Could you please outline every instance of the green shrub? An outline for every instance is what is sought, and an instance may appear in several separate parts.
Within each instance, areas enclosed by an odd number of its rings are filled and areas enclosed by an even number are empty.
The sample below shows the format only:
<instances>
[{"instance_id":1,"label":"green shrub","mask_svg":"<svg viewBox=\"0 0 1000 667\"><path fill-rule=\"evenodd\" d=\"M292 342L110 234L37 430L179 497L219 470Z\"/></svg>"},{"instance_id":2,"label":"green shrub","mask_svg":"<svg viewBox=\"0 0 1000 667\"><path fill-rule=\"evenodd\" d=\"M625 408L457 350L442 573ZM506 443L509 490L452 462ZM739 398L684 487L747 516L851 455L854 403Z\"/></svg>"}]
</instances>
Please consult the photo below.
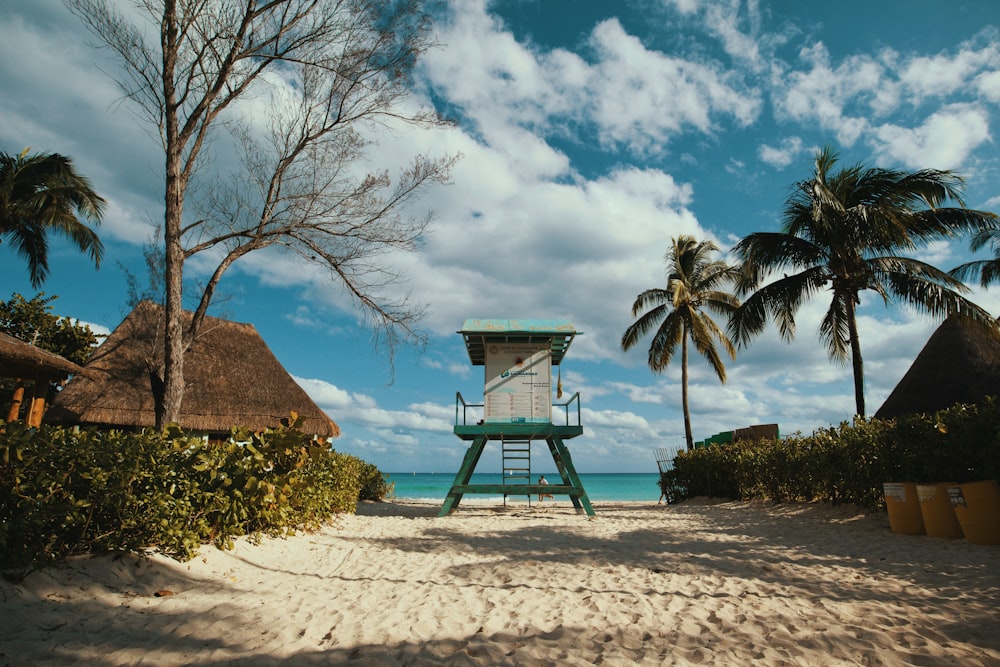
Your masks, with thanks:
<instances>
[{"instance_id":1,"label":"green shrub","mask_svg":"<svg viewBox=\"0 0 1000 667\"><path fill-rule=\"evenodd\" d=\"M932 415L911 415L892 420L859 420L854 424L817 430L810 437L797 434L775 441L721 443L679 454L668 479L661 478L661 489L668 488L676 499L701 495L737 499L767 499L775 501L822 500L876 508L884 504L882 484L887 481L924 482L954 481L961 482L1000 477L1000 404L991 398L978 405L958 405Z\"/></svg>"},{"instance_id":2,"label":"green shrub","mask_svg":"<svg viewBox=\"0 0 1000 667\"><path fill-rule=\"evenodd\" d=\"M394 490L394 483L388 482L385 475L373 464L363 462L361 473L361 487L359 499L363 501L373 501L380 502L391 496Z\"/></svg>"},{"instance_id":3,"label":"green shrub","mask_svg":"<svg viewBox=\"0 0 1000 667\"><path fill-rule=\"evenodd\" d=\"M379 494L375 479L383 480L378 469L352 456L311 444L294 426L256 433L234 430L232 442L209 442L174 429L159 433L149 430L138 433L50 427L28 429L20 422L0 423L0 569L27 568L82 553L101 551L140 552L151 549L180 560L192 557L204 542L228 548L236 536L281 535L299 529L315 529L336 514L354 512L361 493Z\"/></svg>"}]
</instances>

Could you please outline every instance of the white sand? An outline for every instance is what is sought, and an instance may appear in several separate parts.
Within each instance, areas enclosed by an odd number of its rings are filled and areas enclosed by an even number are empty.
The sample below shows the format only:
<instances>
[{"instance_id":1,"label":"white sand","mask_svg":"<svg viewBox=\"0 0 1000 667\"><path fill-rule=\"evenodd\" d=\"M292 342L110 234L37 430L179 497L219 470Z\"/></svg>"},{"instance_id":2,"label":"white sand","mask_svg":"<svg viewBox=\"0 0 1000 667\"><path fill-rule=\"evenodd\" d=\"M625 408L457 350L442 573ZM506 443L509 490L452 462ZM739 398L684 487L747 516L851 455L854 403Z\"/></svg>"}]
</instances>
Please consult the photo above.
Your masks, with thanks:
<instances>
[{"instance_id":1,"label":"white sand","mask_svg":"<svg viewBox=\"0 0 1000 667\"><path fill-rule=\"evenodd\" d=\"M253 545L241 540L233 552L206 547L198 559L181 564L161 557L85 558L32 574L19 584L0 582L0 665L303 665L336 664L383 665L925 665L1000 665L1000 547L971 545L965 541L891 534L886 515L820 505L772 505L696 500L677 506L595 502L599 518L590 522L562 501L506 508L465 502L452 517L435 518L439 506L404 502L365 505L322 531Z\"/></svg>"}]
</instances>

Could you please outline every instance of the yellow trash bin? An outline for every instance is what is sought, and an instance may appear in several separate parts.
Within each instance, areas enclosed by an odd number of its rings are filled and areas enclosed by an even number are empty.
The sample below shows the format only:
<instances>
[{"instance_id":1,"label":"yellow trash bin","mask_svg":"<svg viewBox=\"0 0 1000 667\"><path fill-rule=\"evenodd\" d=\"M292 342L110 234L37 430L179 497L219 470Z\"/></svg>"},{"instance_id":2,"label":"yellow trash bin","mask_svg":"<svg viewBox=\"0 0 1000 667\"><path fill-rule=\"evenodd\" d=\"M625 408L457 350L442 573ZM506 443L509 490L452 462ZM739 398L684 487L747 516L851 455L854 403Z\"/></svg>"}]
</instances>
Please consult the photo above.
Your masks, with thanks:
<instances>
[{"instance_id":1,"label":"yellow trash bin","mask_svg":"<svg viewBox=\"0 0 1000 667\"><path fill-rule=\"evenodd\" d=\"M914 535L924 534L924 527L917 494L915 483L887 483L883 483L884 496L889 517L891 532Z\"/></svg>"},{"instance_id":2,"label":"yellow trash bin","mask_svg":"<svg viewBox=\"0 0 1000 667\"><path fill-rule=\"evenodd\" d=\"M948 491L951 503L966 538L969 542L977 544L1000 544L1000 484L995 480L988 480L949 486Z\"/></svg>"},{"instance_id":3,"label":"yellow trash bin","mask_svg":"<svg viewBox=\"0 0 1000 667\"><path fill-rule=\"evenodd\" d=\"M948 538L963 538L963 531L951 503L947 487L955 483L938 483L936 484L916 484L919 505L925 531L928 536Z\"/></svg>"}]
</instances>

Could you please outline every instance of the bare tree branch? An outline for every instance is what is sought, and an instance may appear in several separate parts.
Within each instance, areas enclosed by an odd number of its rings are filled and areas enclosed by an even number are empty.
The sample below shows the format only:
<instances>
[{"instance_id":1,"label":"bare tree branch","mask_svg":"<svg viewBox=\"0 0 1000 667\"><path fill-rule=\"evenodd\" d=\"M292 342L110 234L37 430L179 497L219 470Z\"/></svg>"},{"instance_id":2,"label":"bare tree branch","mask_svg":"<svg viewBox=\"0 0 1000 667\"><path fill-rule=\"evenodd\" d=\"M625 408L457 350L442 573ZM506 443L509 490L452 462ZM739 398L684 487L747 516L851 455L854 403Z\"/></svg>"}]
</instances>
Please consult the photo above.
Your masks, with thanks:
<instances>
[{"instance_id":1,"label":"bare tree branch","mask_svg":"<svg viewBox=\"0 0 1000 667\"><path fill-rule=\"evenodd\" d=\"M412 73L419 56L431 47L430 18L422 0L135 0L127 10L113 0L63 0L102 43L117 55L122 69L116 80L121 90L159 134L165 156L164 271L166 338L163 404L157 409L158 426L176 419L183 394L183 357L186 341L196 335L225 271L247 254L269 248L294 253L321 267L350 294L364 321L391 352L401 340L423 341L416 327L423 308L383 292L405 277L390 265L393 251L416 251L432 217L407 213L427 187L447 182L457 157L418 155L392 179L387 171L369 172L364 166L376 132L400 125L443 126L432 109L412 110L407 103ZM204 196L196 198L198 219L184 215L189 194L208 171L207 145L225 128L242 161L233 174L212 174ZM194 256L208 254L218 263L203 289L191 326L185 332L181 326L184 263ZM262 101L269 102L266 126L247 108Z\"/></svg>"}]
</instances>

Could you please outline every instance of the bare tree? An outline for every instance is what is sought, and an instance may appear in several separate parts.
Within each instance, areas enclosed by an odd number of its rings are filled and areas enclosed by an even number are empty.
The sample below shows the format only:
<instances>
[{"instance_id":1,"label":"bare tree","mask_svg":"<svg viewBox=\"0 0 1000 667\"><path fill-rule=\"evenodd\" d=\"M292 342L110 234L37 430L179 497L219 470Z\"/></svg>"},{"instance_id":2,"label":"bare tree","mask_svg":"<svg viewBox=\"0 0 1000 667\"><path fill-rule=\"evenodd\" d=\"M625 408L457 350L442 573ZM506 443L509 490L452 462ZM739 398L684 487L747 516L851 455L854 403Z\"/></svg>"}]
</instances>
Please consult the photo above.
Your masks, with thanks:
<instances>
[{"instance_id":1,"label":"bare tree","mask_svg":"<svg viewBox=\"0 0 1000 667\"><path fill-rule=\"evenodd\" d=\"M373 330L392 345L400 340L422 340L415 326L422 309L404 300L389 299L381 289L401 279L385 259L389 250L415 250L431 217L410 218L404 211L428 185L446 182L456 157L416 156L393 180L388 173L366 173L363 166L375 130L395 124L441 125L433 111L413 111L406 105L416 60L431 46L430 19L423 0L137 0L63 0L121 63L119 87L157 131L165 154L164 275L166 324L162 406L157 408L157 426L176 420L184 393L183 355L186 347L197 334L222 275L242 256L271 247L297 254L325 269L348 290ZM209 154L207 147L219 128L229 129L242 158L241 171L207 184L195 216L185 216L185 200ZM209 255L218 266L205 284L189 329L182 327L182 291L184 262L196 254ZM267 106L266 123L248 108Z\"/></svg>"}]
</instances>

